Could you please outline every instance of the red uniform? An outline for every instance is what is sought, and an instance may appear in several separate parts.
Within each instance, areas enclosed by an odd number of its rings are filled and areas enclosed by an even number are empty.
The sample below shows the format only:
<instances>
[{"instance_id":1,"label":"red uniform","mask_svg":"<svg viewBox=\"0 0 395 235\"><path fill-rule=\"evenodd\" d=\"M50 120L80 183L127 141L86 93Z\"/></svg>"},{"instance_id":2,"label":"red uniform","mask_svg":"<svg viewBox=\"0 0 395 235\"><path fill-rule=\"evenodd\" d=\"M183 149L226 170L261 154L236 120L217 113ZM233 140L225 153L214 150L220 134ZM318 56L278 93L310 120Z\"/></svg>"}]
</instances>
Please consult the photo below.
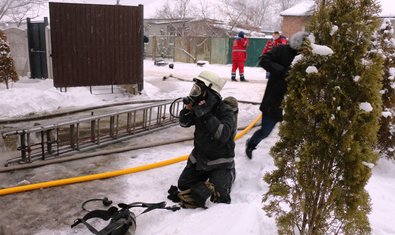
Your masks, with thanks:
<instances>
[{"instance_id":1,"label":"red uniform","mask_svg":"<svg viewBox=\"0 0 395 235\"><path fill-rule=\"evenodd\" d=\"M231 73L232 71L232 77L236 75L236 70L239 69L239 71L240 77L244 78L244 61L245 63L247 57L247 53L246 49L249 43L248 39L246 38L238 38L233 42L232 49L232 68Z\"/></svg>"},{"instance_id":2,"label":"red uniform","mask_svg":"<svg viewBox=\"0 0 395 235\"><path fill-rule=\"evenodd\" d=\"M276 39L272 39L268 40L263 50L262 51L262 55L263 55L269 51L275 46L281 45L285 45L289 43L285 37L286 36L281 35L280 37Z\"/></svg>"}]
</instances>

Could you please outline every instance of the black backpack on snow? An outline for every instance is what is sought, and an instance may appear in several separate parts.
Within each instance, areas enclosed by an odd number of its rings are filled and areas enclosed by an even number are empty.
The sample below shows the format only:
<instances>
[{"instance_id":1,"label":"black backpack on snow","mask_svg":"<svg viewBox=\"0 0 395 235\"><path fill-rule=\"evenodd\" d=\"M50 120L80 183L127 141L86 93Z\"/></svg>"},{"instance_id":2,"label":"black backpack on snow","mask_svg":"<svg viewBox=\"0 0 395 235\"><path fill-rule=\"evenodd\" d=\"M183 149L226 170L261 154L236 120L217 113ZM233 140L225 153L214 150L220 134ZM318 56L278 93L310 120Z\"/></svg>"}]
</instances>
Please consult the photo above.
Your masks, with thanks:
<instances>
[{"instance_id":1,"label":"black backpack on snow","mask_svg":"<svg viewBox=\"0 0 395 235\"><path fill-rule=\"evenodd\" d=\"M175 211L181 208L177 206L166 207L166 202L154 203L135 202L130 204L126 204L122 203L118 204L118 208L114 206L111 207L107 210L94 210L87 213L83 218L77 218L71 226L71 229L82 222L93 234L100 235L134 235L136 230L136 215L132 211L128 210L133 207L140 207L147 208L140 214L142 214L155 209L165 209ZM106 221L110 220L109 224L105 227L99 231L96 229L89 223L87 221L93 218L98 218ZM85 210L83 206L81 207Z\"/></svg>"}]
</instances>

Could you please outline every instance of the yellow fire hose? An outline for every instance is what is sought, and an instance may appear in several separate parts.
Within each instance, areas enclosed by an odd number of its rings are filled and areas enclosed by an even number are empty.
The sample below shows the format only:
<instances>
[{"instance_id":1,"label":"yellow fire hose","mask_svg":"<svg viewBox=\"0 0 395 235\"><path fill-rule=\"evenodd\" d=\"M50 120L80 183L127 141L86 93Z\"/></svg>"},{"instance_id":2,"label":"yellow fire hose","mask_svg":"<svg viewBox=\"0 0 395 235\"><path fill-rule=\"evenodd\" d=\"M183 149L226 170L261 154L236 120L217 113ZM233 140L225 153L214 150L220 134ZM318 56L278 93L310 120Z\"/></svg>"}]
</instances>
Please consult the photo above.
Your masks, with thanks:
<instances>
[{"instance_id":1,"label":"yellow fire hose","mask_svg":"<svg viewBox=\"0 0 395 235\"><path fill-rule=\"evenodd\" d=\"M190 154L171 159L170 159L155 163L119 170L89 175L75 177L57 180L26 185L8 188L0 189L0 195L4 195L33 190L58 186L89 181L93 180L102 179L138 172L161 167L176 163L187 160L189 155ZM250 129L254 127L261 118L263 114L261 114L243 130L238 133L235 137L235 141L240 138L247 133Z\"/></svg>"}]
</instances>

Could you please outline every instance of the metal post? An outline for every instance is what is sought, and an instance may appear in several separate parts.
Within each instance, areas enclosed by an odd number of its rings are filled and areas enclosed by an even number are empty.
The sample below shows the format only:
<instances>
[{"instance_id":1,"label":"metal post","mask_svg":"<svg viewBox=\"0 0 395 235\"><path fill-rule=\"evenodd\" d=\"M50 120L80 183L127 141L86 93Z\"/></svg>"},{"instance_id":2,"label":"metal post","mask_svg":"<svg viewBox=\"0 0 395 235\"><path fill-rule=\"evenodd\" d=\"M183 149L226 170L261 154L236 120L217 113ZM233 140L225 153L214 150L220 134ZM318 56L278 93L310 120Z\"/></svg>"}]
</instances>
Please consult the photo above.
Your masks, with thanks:
<instances>
[{"instance_id":1,"label":"metal post","mask_svg":"<svg viewBox=\"0 0 395 235\"><path fill-rule=\"evenodd\" d=\"M27 146L26 144L27 150L27 162L31 162L31 153L30 138L30 132L28 132L26 138Z\"/></svg>"},{"instance_id":2,"label":"metal post","mask_svg":"<svg viewBox=\"0 0 395 235\"><path fill-rule=\"evenodd\" d=\"M127 118L126 122L127 120L126 129L129 134L131 130L131 112L128 112L127 114Z\"/></svg>"},{"instance_id":3,"label":"metal post","mask_svg":"<svg viewBox=\"0 0 395 235\"><path fill-rule=\"evenodd\" d=\"M157 117L156 116L157 121L156 119L156 124L160 125L161 123L161 118L162 114L161 116L162 108L162 106L158 106Z\"/></svg>"},{"instance_id":4,"label":"metal post","mask_svg":"<svg viewBox=\"0 0 395 235\"><path fill-rule=\"evenodd\" d=\"M42 158L40 159L45 160L45 150L44 131L41 131L41 149L42 155L41 153Z\"/></svg>"},{"instance_id":5,"label":"metal post","mask_svg":"<svg viewBox=\"0 0 395 235\"><path fill-rule=\"evenodd\" d=\"M116 115L115 126L115 137L117 138L118 137L119 129L119 114Z\"/></svg>"},{"instance_id":6,"label":"metal post","mask_svg":"<svg viewBox=\"0 0 395 235\"><path fill-rule=\"evenodd\" d=\"M148 129L151 129L151 125L152 113L152 108L149 108L149 112L148 123Z\"/></svg>"},{"instance_id":7,"label":"metal post","mask_svg":"<svg viewBox=\"0 0 395 235\"><path fill-rule=\"evenodd\" d=\"M56 136L57 144L56 155L59 156L59 147L60 143L59 138L59 127L57 127L56 130Z\"/></svg>"},{"instance_id":8,"label":"metal post","mask_svg":"<svg viewBox=\"0 0 395 235\"><path fill-rule=\"evenodd\" d=\"M23 162L26 162L26 135L25 131L22 131L22 133L20 133L20 140L21 144L20 148L21 152L21 158Z\"/></svg>"},{"instance_id":9,"label":"metal post","mask_svg":"<svg viewBox=\"0 0 395 235\"><path fill-rule=\"evenodd\" d=\"M52 135L51 131L53 130L47 130L46 133L47 137L46 135L47 139L47 152L48 154L52 154L52 140L53 142L51 135Z\"/></svg>"},{"instance_id":10,"label":"metal post","mask_svg":"<svg viewBox=\"0 0 395 235\"><path fill-rule=\"evenodd\" d=\"M162 121L164 122L166 118L167 105L165 104L163 108L163 115L161 117Z\"/></svg>"},{"instance_id":11,"label":"metal post","mask_svg":"<svg viewBox=\"0 0 395 235\"><path fill-rule=\"evenodd\" d=\"M97 142L95 143L100 144L100 119L97 119L96 132L96 134L97 138L96 136Z\"/></svg>"},{"instance_id":12,"label":"metal post","mask_svg":"<svg viewBox=\"0 0 395 235\"><path fill-rule=\"evenodd\" d=\"M110 131L110 137L114 137L114 131L115 133L114 128L114 122L115 118L116 117L112 116L110 118L110 128L109 133Z\"/></svg>"},{"instance_id":13,"label":"metal post","mask_svg":"<svg viewBox=\"0 0 395 235\"><path fill-rule=\"evenodd\" d=\"M73 124L71 126L70 124L69 136L69 140L70 138L69 142L71 149L75 149L75 125Z\"/></svg>"},{"instance_id":14,"label":"metal post","mask_svg":"<svg viewBox=\"0 0 395 235\"><path fill-rule=\"evenodd\" d=\"M77 134L76 139L76 149L79 150L79 124L81 123L77 123L76 126L76 136Z\"/></svg>"},{"instance_id":15,"label":"metal post","mask_svg":"<svg viewBox=\"0 0 395 235\"><path fill-rule=\"evenodd\" d=\"M96 138L96 120L92 120L91 123L91 142L95 142Z\"/></svg>"},{"instance_id":16,"label":"metal post","mask_svg":"<svg viewBox=\"0 0 395 235\"><path fill-rule=\"evenodd\" d=\"M143 124L142 127L145 128L146 128L147 124L146 121L147 123L146 119L147 121L147 115L148 117L147 113L147 109L144 109L143 112L143 121L142 119Z\"/></svg>"},{"instance_id":17,"label":"metal post","mask_svg":"<svg viewBox=\"0 0 395 235\"><path fill-rule=\"evenodd\" d=\"M136 124L136 111L132 112L134 113L133 118L133 124L132 122L133 129L132 134L136 133L135 132Z\"/></svg>"}]
</instances>

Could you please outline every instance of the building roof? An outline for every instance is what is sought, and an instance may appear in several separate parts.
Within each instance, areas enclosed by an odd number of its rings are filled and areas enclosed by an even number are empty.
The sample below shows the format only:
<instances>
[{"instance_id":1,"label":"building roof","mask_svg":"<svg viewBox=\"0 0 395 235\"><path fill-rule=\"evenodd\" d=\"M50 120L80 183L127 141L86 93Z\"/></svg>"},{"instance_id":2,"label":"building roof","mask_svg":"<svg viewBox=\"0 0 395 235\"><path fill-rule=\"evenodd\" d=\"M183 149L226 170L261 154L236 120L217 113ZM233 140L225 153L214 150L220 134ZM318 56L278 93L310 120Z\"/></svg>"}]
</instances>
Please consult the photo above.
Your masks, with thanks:
<instances>
[{"instance_id":1,"label":"building roof","mask_svg":"<svg viewBox=\"0 0 395 235\"><path fill-rule=\"evenodd\" d=\"M314 12L315 5L315 1L311 0L306 0L280 13L281 16L311 16ZM381 5L381 12L379 13L379 17L384 18L395 18L395 1L393 0L380 0L378 1Z\"/></svg>"},{"instance_id":2,"label":"building roof","mask_svg":"<svg viewBox=\"0 0 395 235\"><path fill-rule=\"evenodd\" d=\"M315 2L311 0L307 1L304 1L288 9L281 12L280 15L283 16L311 16L314 12L314 10Z\"/></svg>"},{"instance_id":3,"label":"building roof","mask_svg":"<svg viewBox=\"0 0 395 235\"><path fill-rule=\"evenodd\" d=\"M158 18L152 18L148 19L144 19L144 23L157 24L157 25L162 24L167 24L182 23L191 21L193 18L176 19Z\"/></svg>"}]
</instances>

